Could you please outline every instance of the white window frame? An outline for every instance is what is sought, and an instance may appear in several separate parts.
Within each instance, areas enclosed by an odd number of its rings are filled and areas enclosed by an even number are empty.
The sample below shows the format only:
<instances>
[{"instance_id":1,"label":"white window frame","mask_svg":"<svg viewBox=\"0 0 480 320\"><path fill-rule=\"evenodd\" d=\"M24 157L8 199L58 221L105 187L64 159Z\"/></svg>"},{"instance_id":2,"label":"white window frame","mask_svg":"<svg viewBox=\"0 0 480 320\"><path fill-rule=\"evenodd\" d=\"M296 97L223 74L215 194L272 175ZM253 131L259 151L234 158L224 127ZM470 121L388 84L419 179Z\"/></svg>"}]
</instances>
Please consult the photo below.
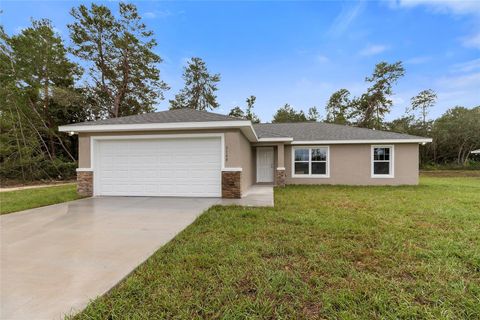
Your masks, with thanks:
<instances>
[{"instance_id":1,"label":"white window frame","mask_svg":"<svg viewBox=\"0 0 480 320\"><path fill-rule=\"evenodd\" d=\"M321 145L311 145L309 146L304 146L292 147L291 166L292 178L330 178L330 150L329 146ZM327 153L326 154L326 174L311 174L312 161L311 159L312 149L318 149L321 148L326 148ZM295 174L295 149L309 149L309 158L308 162L309 174ZM302 162L301 160L297 162ZM306 162L308 161L303 161ZM319 162L321 161L316 161Z\"/></svg>"},{"instance_id":2,"label":"white window frame","mask_svg":"<svg viewBox=\"0 0 480 320\"><path fill-rule=\"evenodd\" d=\"M394 164L395 154L394 145L371 145L371 178L394 178ZM374 164L375 162L379 162L379 160L374 160L374 149L376 148L388 148L390 149L390 153L389 168L389 173L388 175L384 174L375 174L374 171ZM387 161L382 161L385 162Z\"/></svg>"}]
</instances>

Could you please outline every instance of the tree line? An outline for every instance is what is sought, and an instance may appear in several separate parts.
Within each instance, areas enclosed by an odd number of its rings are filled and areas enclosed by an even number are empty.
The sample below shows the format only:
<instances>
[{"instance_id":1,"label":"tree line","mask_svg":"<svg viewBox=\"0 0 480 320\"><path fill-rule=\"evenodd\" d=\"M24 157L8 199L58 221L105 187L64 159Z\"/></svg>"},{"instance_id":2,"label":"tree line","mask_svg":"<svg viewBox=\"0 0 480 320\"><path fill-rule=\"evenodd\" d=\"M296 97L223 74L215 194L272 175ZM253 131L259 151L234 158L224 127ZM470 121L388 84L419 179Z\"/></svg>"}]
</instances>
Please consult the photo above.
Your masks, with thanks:
<instances>
[{"instance_id":1,"label":"tree line","mask_svg":"<svg viewBox=\"0 0 480 320\"><path fill-rule=\"evenodd\" d=\"M58 125L153 112L169 87L163 80L159 69L162 59L156 52L157 42L152 31L144 24L135 5L120 2L116 13L104 5L80 5L71 9L72 23L68 25L70 43L68 47L49 19L32 20L31 25L17 34L8 35L0 24L0 178L5 179L35 180L40 179L63 179L72 177L75 172L78 142L76 137L58 132ZM436 94L429 89L421 93L412 102L408 113L402 118L389 122L383 121L392 106L393 86L405 71L400 61L393 64L382 62L376 66L372 76L365 78L370 87L361 96L351 98L349 90L341 89L333 94L326 105L326 122L434 136L434 144L422 150L422 159L426 162L450 162L467 163L471 148L480 148L478 144L479 107L471 109L455 107L435 121L429 120L428 111L435 103ZM184 87L169 102L169 109L190 108L201 110L213 110L219 107L216 94L221 76L210 72L202 58L192 57L183 69ZM272 122L318 121L322 120L316 107L311 107L306 114L301 110L297 111L288 103L276 110ZM230 112L231 116L248 119L255 123L261 122L254 112L256 96L247 97L245 107L235 106Z\"/></svg>"}]
</instances>

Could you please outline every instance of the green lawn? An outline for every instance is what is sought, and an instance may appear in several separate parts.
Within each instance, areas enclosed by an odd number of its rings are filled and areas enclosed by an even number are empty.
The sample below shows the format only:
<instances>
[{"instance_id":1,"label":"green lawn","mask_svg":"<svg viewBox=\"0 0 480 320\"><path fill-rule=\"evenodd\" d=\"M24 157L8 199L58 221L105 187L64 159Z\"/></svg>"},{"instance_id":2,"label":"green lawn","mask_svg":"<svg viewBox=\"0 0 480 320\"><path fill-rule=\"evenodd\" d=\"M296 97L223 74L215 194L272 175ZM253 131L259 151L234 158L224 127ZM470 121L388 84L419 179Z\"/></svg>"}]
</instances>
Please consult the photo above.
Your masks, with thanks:
<instances>
[{"instance_id":1,"label":"green lawn","mask_svg":"<svg viewBox=\"0 0 480 320\"><path fill-rule=\"evenodd\" d=\"M420 186L390 187L302 186L291 186L275 190L276 208L213 207L173 240L158 251L132 274L107 294L94 301L75 319L187 319L210 318L235 319L299 319L303 318L338 319L480 319L480 179L475 177L447 178L423 177Z\"/></svg>"},{"instance_id":2,"label":"green lawn","mask_svg":"<svg viewBox=\"0 0 480 320\"><path fill-rule=\"evenodd\" d=\"M0 193L0 214L4 214L39 207L63 202L82 198L76 194L76 184L66 185L40 188L34 189L29 189L14 191Z\"/></svg>"}]
</instances>

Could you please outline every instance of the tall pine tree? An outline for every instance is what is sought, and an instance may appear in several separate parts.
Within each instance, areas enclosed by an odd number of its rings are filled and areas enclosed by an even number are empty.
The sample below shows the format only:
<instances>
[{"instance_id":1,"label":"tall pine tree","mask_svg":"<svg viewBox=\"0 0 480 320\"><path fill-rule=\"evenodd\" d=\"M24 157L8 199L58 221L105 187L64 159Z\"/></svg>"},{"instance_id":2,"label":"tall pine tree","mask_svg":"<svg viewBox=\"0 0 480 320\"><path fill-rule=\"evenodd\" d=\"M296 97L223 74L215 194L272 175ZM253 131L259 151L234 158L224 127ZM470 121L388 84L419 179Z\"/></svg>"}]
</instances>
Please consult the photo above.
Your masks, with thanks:
<instances>
[{"instance_id":1,"label":"tall pine tree","mask_svg":"<svg viewBox=\"0 0 480 320\"><path fill-rule=\"evenodd\" d=\"M183 78L185 82L184 88L176 95L174 100L170 100L170 109L190 108L197 110L211 110L219 107L215 93L218 89L217 84L220 80L220 74L210 74L204 61L198 57L192 57L184 69Z\"/></svg>"},{"instance_id":2,"label":"tall pine tree","mask_svg":"<svg viewBox=\"0 0 480 320\"><path fill-rule=\"evenodd\" d=\"M72 9L71 14L75 20L69 27L71 38L74 44L72 53L89 64L88 78L87 80L88 96L92 113L95 118L108 117L117 117L154 111L157 103L163 99L163 92L169 88L161 79L158 66L162 61L161 57L153 51L157 44L152 31L148 30L142 20L135 5L123 3L119 3L119 18L115 17L107 6L92 4L89 9L84 5Z\"/></svg>"}]
</instances>

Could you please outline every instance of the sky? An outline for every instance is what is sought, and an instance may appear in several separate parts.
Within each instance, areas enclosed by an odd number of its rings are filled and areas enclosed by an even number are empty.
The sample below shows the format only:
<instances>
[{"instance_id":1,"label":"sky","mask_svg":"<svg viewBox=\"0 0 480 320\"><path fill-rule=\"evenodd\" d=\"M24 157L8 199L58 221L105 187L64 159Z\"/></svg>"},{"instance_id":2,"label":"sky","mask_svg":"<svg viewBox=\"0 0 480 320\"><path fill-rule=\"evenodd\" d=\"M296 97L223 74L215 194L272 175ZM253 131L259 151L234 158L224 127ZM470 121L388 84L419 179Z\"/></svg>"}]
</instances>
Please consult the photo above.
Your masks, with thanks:
<instances>
[{"instance_id":1,"label":"sky","mask_svg":"<svg viewBox=\"0 0 480 320\"><path fill-rule=\"evenodd\" d=\"M453 106L459 105L471 108L480 104L480 1L387 0L382 1L212 1L208 2L194 1L184 2L134 1L148 28L154 31L158 46L155 50L164 60L160 66L161 77L171 88L157 107L158 111L168 109L168 101L183 87L182 70L189 58L197 56L205 60L209 71L222 75L217 93L220 106L215 112L226 113L236 105L244 107L246 98L251 95L257 96L255 111L264 122L270 121L275 111L286 103L305 111L315 105L323 117L325 105L332 93L344 87L359 96L367 87L364 78L372 73L376 63L403 61L406 73L394 88L392 112L385 118L390 120L403 115L411 97L426 88L437 91L438 100L429 117L436 118ZM69 12L72 7L90 3L82 1L2 1L0 3L0 20L9 35L17 33L30 24L30 19L49 18L66 43L70 46L68 23L73 22ZM118 12L118 3L114 1L95 1L111 8L113 12Z\"/></svg>"}]
</instances>

